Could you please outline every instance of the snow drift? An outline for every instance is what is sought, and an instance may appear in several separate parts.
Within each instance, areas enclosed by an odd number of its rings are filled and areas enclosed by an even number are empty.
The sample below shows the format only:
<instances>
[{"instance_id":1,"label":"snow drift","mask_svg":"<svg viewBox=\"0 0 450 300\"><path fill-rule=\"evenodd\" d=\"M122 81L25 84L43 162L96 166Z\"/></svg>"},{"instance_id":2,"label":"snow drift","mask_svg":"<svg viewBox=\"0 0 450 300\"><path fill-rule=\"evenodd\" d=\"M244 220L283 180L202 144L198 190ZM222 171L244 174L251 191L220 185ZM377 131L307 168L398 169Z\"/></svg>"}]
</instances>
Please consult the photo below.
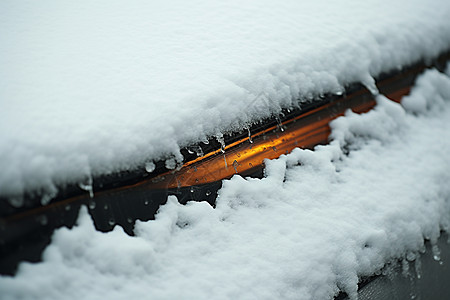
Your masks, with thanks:
<instances>
[{"instance_id":1,"label":"snow drift","mask_svg":"<svg viewBox=\"0 0 450 300\"><path fill-rule=\"evenodd\" d=\"M417 273L420 274L419 252L425 251L424 238L435 244L442 230L450 231L450 155L450 77L435 70L428 70L418 80L410 95L402 99L405 108L379 95L375 109L361 116L350 112L332 122L332 140L329 145L316 147L314 151L298 149L275 160L266 162L265 178L259 179L235 177L224 181L215 210L206 202L192 202L184 206L179 204L174 196L170 196L167 204L161 207L155 221L137 222L134 237L127 236L119 226L107 234L96 231L85 207L81 210L77 226L72 229L63 228L56 231L51 244L44 252L43 262L37 264L21 263L16 277L0 277L1 299L112 299L135 298L169 299L331 299L341 289L355 299L358 278L380 272L387 262L398 259L416 261ZM439 261L439 248L433 246L435 259Z\"/></svg>"}]
</instances>

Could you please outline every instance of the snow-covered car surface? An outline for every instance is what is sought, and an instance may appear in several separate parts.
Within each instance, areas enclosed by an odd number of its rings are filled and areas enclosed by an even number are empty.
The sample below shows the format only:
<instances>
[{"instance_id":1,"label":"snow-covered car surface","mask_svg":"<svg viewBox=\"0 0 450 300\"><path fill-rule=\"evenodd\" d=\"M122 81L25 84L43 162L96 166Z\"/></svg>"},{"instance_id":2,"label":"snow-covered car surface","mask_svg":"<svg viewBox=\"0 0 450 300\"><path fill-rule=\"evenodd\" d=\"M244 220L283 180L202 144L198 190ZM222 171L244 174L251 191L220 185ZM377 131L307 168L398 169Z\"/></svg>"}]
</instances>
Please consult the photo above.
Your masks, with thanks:
<instances>
[{"instance_id":1,"label":"snow-covered car surface","mask_svg":"<svg viewBox=\"0 0 450 300\"><path fill-rule=\"evenodd\" d=\"M76 227L57 229L39 264L21 263L16 276L0 276L1 299L93 299L100 298L211 299L331 299L341 291L355 299L359 280L381 272L390 261L418 261L428 239L436 262L441 260L437 243L440 234L450 228L450 66L443 71L427 70L420 76L410 94L396 104L377 92L373 77L416 62L430 60L450 49L450 3L446 1L366 1L335 2L313 1L214 2L210 1L136 1L126 4L116 1L62 3L58 1L1 1L0 6L0 195L19 208L24 197L38 194L46 205L64 184L92 182L99 175L134 169L160 160L181 161L180 148L215 137L221 142L224 133L244 130L257 121L312 101L327 93L341 94L348 83L361 82L373 93L378 105L365 115L349 112L331 123L330 143L311 150L297 149L275 160L267 161L263 179L236 176L223 182L214 208L206 202L181 204L171 195L152 221L136 221L133 236L126 235L118 225L109 234L96 231L87 210L111 208L82 206ZM44 226L48 220L38 219Z\"/></svg>"},{"instance_id":2,"label":"snow-covered car surface","mask_svg":"<svg viewBox=\"0 0 450 300\"><path fill-rule=\"evenodd\" d=\"M19 198L25 191L36 190L51 196L59 184L69 181L83 182L90 176L143 166L146 162L174 156L180 160L180 147L247 126L256 121L321 94L342 92L345 84L359 81L371 87L374 76L423 59L432 58L448 48L450 40L449 5L446 1L348 1L344 3L325 1L228 1L224 3L214 1L134 1L130 5L115 1L80 1L65 3L58 1L20 1L9 0L1 2L0 51L1 92L0 145L1 164L0 185L1 195L13 195Z\"/></svg>"}]
</instances>

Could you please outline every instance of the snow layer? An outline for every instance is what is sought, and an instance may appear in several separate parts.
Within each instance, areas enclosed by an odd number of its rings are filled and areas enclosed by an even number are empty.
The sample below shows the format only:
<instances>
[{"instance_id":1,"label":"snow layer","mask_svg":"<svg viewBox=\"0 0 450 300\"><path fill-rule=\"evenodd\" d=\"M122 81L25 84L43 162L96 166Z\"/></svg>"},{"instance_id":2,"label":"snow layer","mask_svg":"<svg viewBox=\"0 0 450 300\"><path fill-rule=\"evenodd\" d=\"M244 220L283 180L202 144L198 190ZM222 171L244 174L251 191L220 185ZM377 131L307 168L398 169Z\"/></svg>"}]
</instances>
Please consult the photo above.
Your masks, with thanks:
<instances>
[{"instance_id":1,"label":"snow layer","mask_svg":"<svg viewBox=\"0 0 450 300\"><path fill-rule=\"evenodd\" d=\"M313 95L328 92L340 92L346 83L360 81L371 85L373 75L425 58L429 58L450 47L450 2L443 0L414 1L360 0L340 1L236 1L139 1L98 0L62 1L2 0L0 4L0 170L0 195L20 196L26 190L42 189L49 194L55 193L55 184L85 180L89 176L143 166L148 160L166 158L173 154L179 159L179 147L238 128L296 104L295 98L308 99Z\"/></svg>"},{"instance_id":2,"label":"snow layer","mask_svg":"<svg viewBox=\"0 0 450 300\"><path fill-rule=\"evenodd\" d=\"M410 96L403 100L407 109L379 95L377 108L361 116L350 112L332 122L332 140L329 145L316 147L314 151L298 149L273 161L267 161L264 179L244 178L237 176L225 181L214 210L208 203L191 202L182 207L172 195L160 209L154 221L136 223L135 237L128 236L118 227L109 233L96 232L86 209L82 207L77 226L71 230L64 228L57 230L43 256L44 263L22 263L16 277L0 277L1 299L303 299L330 299L341 289L355 297L358 277L374 274L392 259L402 258L414 260L424 248L424 238L436 242L442 230L450 230L450 125L450 76L429 69L418 81Z\"/></svg>"}]
</instances>

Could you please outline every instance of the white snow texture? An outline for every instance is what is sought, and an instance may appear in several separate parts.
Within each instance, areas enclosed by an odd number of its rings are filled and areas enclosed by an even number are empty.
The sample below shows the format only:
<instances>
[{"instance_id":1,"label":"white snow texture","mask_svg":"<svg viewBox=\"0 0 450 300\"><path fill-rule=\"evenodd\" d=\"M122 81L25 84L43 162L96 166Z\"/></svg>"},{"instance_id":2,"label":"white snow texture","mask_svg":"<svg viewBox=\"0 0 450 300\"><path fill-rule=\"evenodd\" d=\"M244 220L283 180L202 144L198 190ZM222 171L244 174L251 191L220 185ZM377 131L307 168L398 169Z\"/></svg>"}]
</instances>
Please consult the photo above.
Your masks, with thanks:
<instances>
[{"instance_id":1,"label":"white snow texture","mask_svg":"<svg viewBox=\"0 0 450 300\"><path fill-rule=\"evenodd\" d=\"M329 145L316 147L314 151L298 149L273 161L267 161L264 179L243 178L239 176L224 181L215 210L205 202L180 205L172 195L160 209L154 221L138 222L135 229L136 237L129 237L119 226L107 234L95 230L85 207L81 211L77 226L71 230L64 228L57 230L43 256L43 262L38 264L22 263L16 277L0 276L1 299L295 299L331 299L341 288L354 298L357 290L358 278L379 272L386 263L394 259L415 259L421 251L425 251L424 238L435 244L442 230L450 230L450 108L450 77L435 70L428 70L418 80L411 94L403 99L405 108L378 95L376 109L361 115L350 112L332 122L332 140Z\"/></svg>"},{"instance_id":2,"label":"white snow texture","mask_svg":"<svg viewBox=\"0 0 450 300\"><path fill-rule=\"evenodd\" d=\"M25 192L43 193L47 202L60 184L84 182L97 175L144 166L153 160L175 157L180 160L179 148L244 126L326 92L341 92L346 83L357 81L370 85L374 75L423 59L431 58L450 47L450 2L445 0L418 1L414 0L284 1L218 1L100 0L96 1L22 0L1 0L0 9L0 195L20 199Z\"/></svg>"}]
</instances>

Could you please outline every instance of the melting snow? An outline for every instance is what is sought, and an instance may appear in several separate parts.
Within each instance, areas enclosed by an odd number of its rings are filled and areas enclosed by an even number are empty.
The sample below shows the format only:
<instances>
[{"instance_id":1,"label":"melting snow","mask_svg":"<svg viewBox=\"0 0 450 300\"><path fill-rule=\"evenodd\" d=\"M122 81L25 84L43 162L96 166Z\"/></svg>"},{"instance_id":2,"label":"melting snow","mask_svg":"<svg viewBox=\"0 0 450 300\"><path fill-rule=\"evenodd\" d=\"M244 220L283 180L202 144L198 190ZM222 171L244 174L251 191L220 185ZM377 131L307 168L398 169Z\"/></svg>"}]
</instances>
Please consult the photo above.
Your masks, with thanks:
<instances>
[{"instance_id":1,"label":"melting snow","mask_svg":"<svg viewBox=\"0 0 450 300\"><path fill-rule=\"evenodd\" d=\"M267 161L264 179L244 178L237 176L225 181L214 210L207 202L180 205L172 195L160 209L155 221L137 222L134 237L127 236L119 226L109 233L96 232L85 207L81 210L77 226L71 230L64 228L57 230L43 256L44 263L22 263L16 277L0 277L1 299L140 299L330 299L341 289L355 298L358 278L380 272L386 262L397 258L414 260L424 248L424 238L435 244L442 230L450 230L450 111L450 77L435 70L428 70L418 81L410 96L404 98L405 108L378 95L376 109L362 115L349 112L332 123L332 140L329 145L316 147L314 151L298 149L275 160ZM439 260L439 249L433 246L433 255ZM420 271L420 262L415 266Z\"/></svg>"}]
</instances>

